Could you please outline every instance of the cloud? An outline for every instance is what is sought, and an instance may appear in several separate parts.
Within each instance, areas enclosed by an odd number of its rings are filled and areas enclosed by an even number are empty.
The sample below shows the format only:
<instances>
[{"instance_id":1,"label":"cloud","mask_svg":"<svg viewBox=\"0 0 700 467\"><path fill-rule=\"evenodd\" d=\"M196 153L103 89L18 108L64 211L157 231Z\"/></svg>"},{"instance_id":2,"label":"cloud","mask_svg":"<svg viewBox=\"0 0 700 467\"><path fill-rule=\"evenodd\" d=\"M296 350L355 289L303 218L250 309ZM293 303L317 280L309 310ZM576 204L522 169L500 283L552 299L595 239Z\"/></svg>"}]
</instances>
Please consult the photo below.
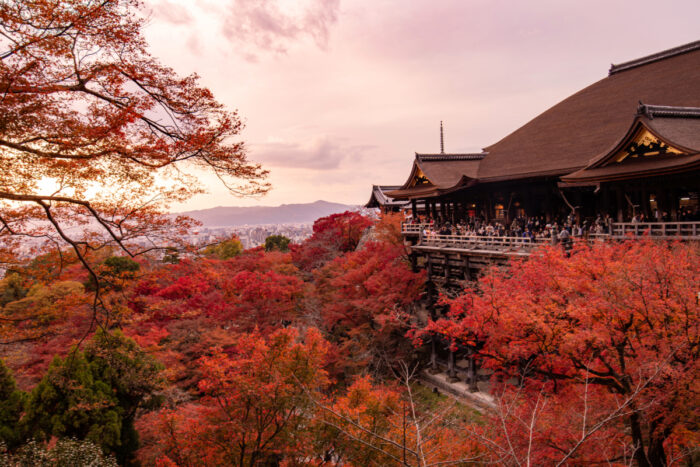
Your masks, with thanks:
<instances>
[{"instance_id":1,"label":"cloud","mask_svg":"<svg viewBox=\"0 0 700 467\"><path fill-rule=\"evenodd\" d=\"M325 50L328 45L331 27L337 22L340 0L311 0L292 2L293 7L282 0L231 0L223 25L223 34L229 41L234 42L246 49L243 55L254 56L251 47L261 51L285 53L292 44L306 38L312 39L318 47Z\"/></svg>"},{"instance_id":2,"label":"cloud","mask_svg":"<svg viewBox=\"0 0 700 467\"><path fill-rule=\"evenodd\" d=\"M173 2L169 0L162 0L154 5L153 10L156 16L165 21L175 25L183 25L191 23L193 19L187 8L182 5Z\"/></svg>"},{"instance_id":3,"label":"cloud","mask_svg":"<svg viewBox=\"0 0 700 467\"><path fill-rule=\"evenodd\" d=\"M297 143L279 142L251 144L251 158L265 166L322 170L329 170L338 169L343 161L351 157L355 160L362 160L365 152L372 148L371 146L345 146L326 138L322 138L305 145Z\"/></svg>"},{"instance_id":4,"label":"cloud","mask_svg":"<svg viewBox=\"0 0 700 467\"><path fill-rule=\"evenodd\" d=\"M186 42L186 46L191 53L198 55L202 53L202 47L199 38L196 34L190 34Z\"/></svg>"}]
</instances>

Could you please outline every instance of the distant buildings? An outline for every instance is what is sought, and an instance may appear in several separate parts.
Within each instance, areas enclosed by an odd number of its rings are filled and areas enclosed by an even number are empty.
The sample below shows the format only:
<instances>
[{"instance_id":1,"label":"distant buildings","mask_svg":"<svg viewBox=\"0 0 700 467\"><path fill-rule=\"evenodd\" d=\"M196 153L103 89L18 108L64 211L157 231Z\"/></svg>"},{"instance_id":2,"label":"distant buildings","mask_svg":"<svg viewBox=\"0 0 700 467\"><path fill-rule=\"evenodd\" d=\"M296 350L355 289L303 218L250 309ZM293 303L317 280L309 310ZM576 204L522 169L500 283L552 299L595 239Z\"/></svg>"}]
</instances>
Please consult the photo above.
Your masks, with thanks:
<instances>
[{"instance_id":1,"label":"distant buildings","mask_svg":"<svg viewBox=\"0 0 700 467\"><path fill-rule=\"evenodd\" d=\"M312 231L312 223L295 223L293 224L275 224L234 226L222 227L202 227L183 238L185 241L194 245L203 245L212 243L225 238L229 238L234 235L238 237L245 249L253 248L264 244L267 237L271 235L282 235L290 239L292 243L300 243L311 235Z\"/></svg>"}]
</instances>

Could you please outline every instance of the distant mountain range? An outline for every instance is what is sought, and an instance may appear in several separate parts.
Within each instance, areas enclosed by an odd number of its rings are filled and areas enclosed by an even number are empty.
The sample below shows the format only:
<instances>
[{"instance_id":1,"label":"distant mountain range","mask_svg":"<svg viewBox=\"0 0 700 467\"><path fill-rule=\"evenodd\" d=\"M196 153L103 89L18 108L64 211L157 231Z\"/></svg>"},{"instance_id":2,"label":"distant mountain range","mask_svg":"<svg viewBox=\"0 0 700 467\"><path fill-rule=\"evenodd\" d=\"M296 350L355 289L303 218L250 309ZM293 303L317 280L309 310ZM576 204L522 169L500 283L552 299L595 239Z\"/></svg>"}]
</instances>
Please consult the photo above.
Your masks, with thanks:
<instances>
[{"instance_id":1,"label":"distant mountain range","mask_svg":"<svg viewBox=\"0 0 700 467\"><path fill-rule=\"evenodd\" d=\"M226 207L222 206L208 209L176 213L191 217L200 221L207 227L217 227L264 224L310 223L321 217L356 209L359 206L348 205L323 201L317 201L312 203L300 204L285 204L274 207L267 206L253 207Z\"/></svg>"}]
</instances>

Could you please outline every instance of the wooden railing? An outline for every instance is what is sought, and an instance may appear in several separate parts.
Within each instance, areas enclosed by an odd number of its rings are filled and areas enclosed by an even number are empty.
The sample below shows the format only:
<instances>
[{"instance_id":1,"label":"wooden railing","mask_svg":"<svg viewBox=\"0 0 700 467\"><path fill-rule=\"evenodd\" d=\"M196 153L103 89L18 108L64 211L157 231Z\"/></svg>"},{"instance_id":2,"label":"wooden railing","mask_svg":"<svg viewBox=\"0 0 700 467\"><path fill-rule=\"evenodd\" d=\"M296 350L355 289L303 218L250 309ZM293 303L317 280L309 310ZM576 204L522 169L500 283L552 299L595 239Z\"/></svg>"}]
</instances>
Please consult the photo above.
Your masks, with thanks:
<instances>
[{"instance_id":1,"label":"wooden railing","mask_svg":"<svg viewBox=\"0 0 700 467\"><path fill-rule=\"evenodd\" d=\"M611 234L596 234L597 237L612 236L617 237L650 235L654 237L696 237L700 238L700 222L695 221L693 222L658 222L636 223L611 223ZM420 223L422 224L402 223L402 234L420 234L425 230L430 228L432 224Z\"/></svg>"},{"instance_id":2,"label":"wooden railing","mask_svg":"<svg viewBox=\"0 0 700 467\"><path fill-rule=\"evenodd\" d=\"M402 223L402 234L419 234L425 230L426 228L430 228L431 224L425 223L413 224L415 223Z\"/></svg>"},{"instance_id":3,"label":"wooden railing","mask_svg":"<svg viewBox=\"0 0 700 467\"><path fill-rule=\"evenodd\" d=\"M420 237L417 246L423 246L469 250L496 250L500 251L509 250L517 250L528 251L540 245L559 243L549 238L539 238L531 239L527 237L458 235L440 235L433 233L423 233L431 228L430 224L417 224L403 223L402 228L403 235L412 235ZM649 235L653 238L663 238L700 239L700 222L659 222L655 223L611 223L611 233L605 234L591 233L582 238L572 238L573 241L579 241L584 238L588 241L602 241Z\"/></svg>"},{"instance_id":4,"label":"wooden railing","mask_svg":"<svg viewBox=\"0 0 700 467\"><path fill-rule=\"evenodd\" d=\"M612 223L612 235L616 237L635 236L649 235L653 237L679 237L684 238L693 237L700 238L700 222L647 222L643 223Z\"/></svg>"},{"instance_id":5,"label":"wooden railing","mask_svg":"<svg viewBox=\"0 0 700 467\"><path fill-rule=\"evenodd\" d=\"M530 250L544 244L551 244L551 239L542 238L540 239L531 239L527 237L473 236L453 235L425 235L421 234L418 245L422 246L443 247L447 247L468 250Z\"/></svg>"}]
</instances>

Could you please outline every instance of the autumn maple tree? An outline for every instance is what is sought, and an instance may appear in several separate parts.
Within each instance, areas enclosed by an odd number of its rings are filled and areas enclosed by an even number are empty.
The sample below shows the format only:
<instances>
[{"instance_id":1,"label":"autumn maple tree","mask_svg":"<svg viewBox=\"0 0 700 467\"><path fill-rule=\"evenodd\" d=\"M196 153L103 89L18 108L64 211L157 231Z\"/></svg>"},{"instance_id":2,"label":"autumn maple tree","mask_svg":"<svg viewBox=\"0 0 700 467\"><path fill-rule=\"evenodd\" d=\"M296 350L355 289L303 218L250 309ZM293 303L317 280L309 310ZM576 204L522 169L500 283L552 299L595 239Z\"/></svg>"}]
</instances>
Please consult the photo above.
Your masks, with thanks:
<instances>
[{"instance_id":1,"label":"autumn maple tree","mask_svg":"<svg viewBox=\"0 0 700 467\"><path fill-rule=\"evenodd\" d=\"M311 435L312 397L321 397L321 392L329 382L323 367L328 345L317 330L309 329L303 337L294 329L280 329L266 338L256 333L240 335L235 344L228 352L218 349L198 362L202 377L199 387L204 396L195 404L185 405L173 411L166 411L145 421L147 434L153 439L142 449L142 457L151 462L158 460L161 465L234 465L238 466L273 465L284 459L302 459L314 453Z\"/></svg>"},{"instance_id":2,"label":"autumn maple tree","mask_svg":"<svg viewBox=\"0 0 700 467\"><path fill-rule=\"evenodd\" d=\"M413 273L404 255L403 247L388 243L368 242L361 249L347 253L332 260L314 271L315 289L308 306L318 310L320 324L337 348L337 358L338 370L345 375L366 371L374 371L388 363L404 358L410 360L411 346L404 336L410 325L412 306L421 296L425 280L425 273Z\"/></svg>"},{"instance_id":3,"label":"autumn maple tree","mask_svg":"<svg viewBox=\"0 0 700 467\"><path fill-rule=\"evenodd\" d=\"M356 212L346 211L347 212L332 215L318 219L314 222L312 236L299 245L293 245L292 256L298 267L304 271L309 272L338 256L354 250L358 246L363 234L373 223L371 219Z\"/></svg>"},{"instance_id":4,"label":"autumn maple tree","mask_svg":"<svg viewBox=\"0 0 700 467\"><path fill-rule=\"evenodd\" d=\"M660 466L688 454L687 449L697 445L700 338L699 329L700 251L694 244L670 244L641 240L579 247L569 258L558 249L545 249L528 260L511 265L507 270L494 269L481 279L478 287L451 301L448 316L430 324L427 329L460 344L474 346L477 340L483 343L477 357L506 384L503 389L513 403L507 403L509 415L492 425L506 428L499 438L510 443L509 460L537 459L542 463L624 462L633 458L638 466Z\"/></svg>"},{"instance_id":5,"label":"autumn maple tree","mask_svg":"<svg viewBox=\"0 0 700 467\"><path fill-rule=\"evenodd\" d=\"M100 279L91 262L91 252L105 245L117 245L123 255L133 256L145 250L136 246L133 239L150 238L150 248L175 244L181 231L189 225L185 219L172 219L162 214L169 201L182 201L203 190L192 174L194 169L212 172L235 194L254 194L266 192L265 171L247 160L243 144L236 139L242 124L236 113L226 110L207 89L201 86L196 75L180 77L149 54L142 32L145 22L139 0L8 0L0 3L0 156L0 262L16 260L12 250L20 239L28 237L47 241L50 246L71 248L96 281Z\"/></svg>"}]
</instances>

